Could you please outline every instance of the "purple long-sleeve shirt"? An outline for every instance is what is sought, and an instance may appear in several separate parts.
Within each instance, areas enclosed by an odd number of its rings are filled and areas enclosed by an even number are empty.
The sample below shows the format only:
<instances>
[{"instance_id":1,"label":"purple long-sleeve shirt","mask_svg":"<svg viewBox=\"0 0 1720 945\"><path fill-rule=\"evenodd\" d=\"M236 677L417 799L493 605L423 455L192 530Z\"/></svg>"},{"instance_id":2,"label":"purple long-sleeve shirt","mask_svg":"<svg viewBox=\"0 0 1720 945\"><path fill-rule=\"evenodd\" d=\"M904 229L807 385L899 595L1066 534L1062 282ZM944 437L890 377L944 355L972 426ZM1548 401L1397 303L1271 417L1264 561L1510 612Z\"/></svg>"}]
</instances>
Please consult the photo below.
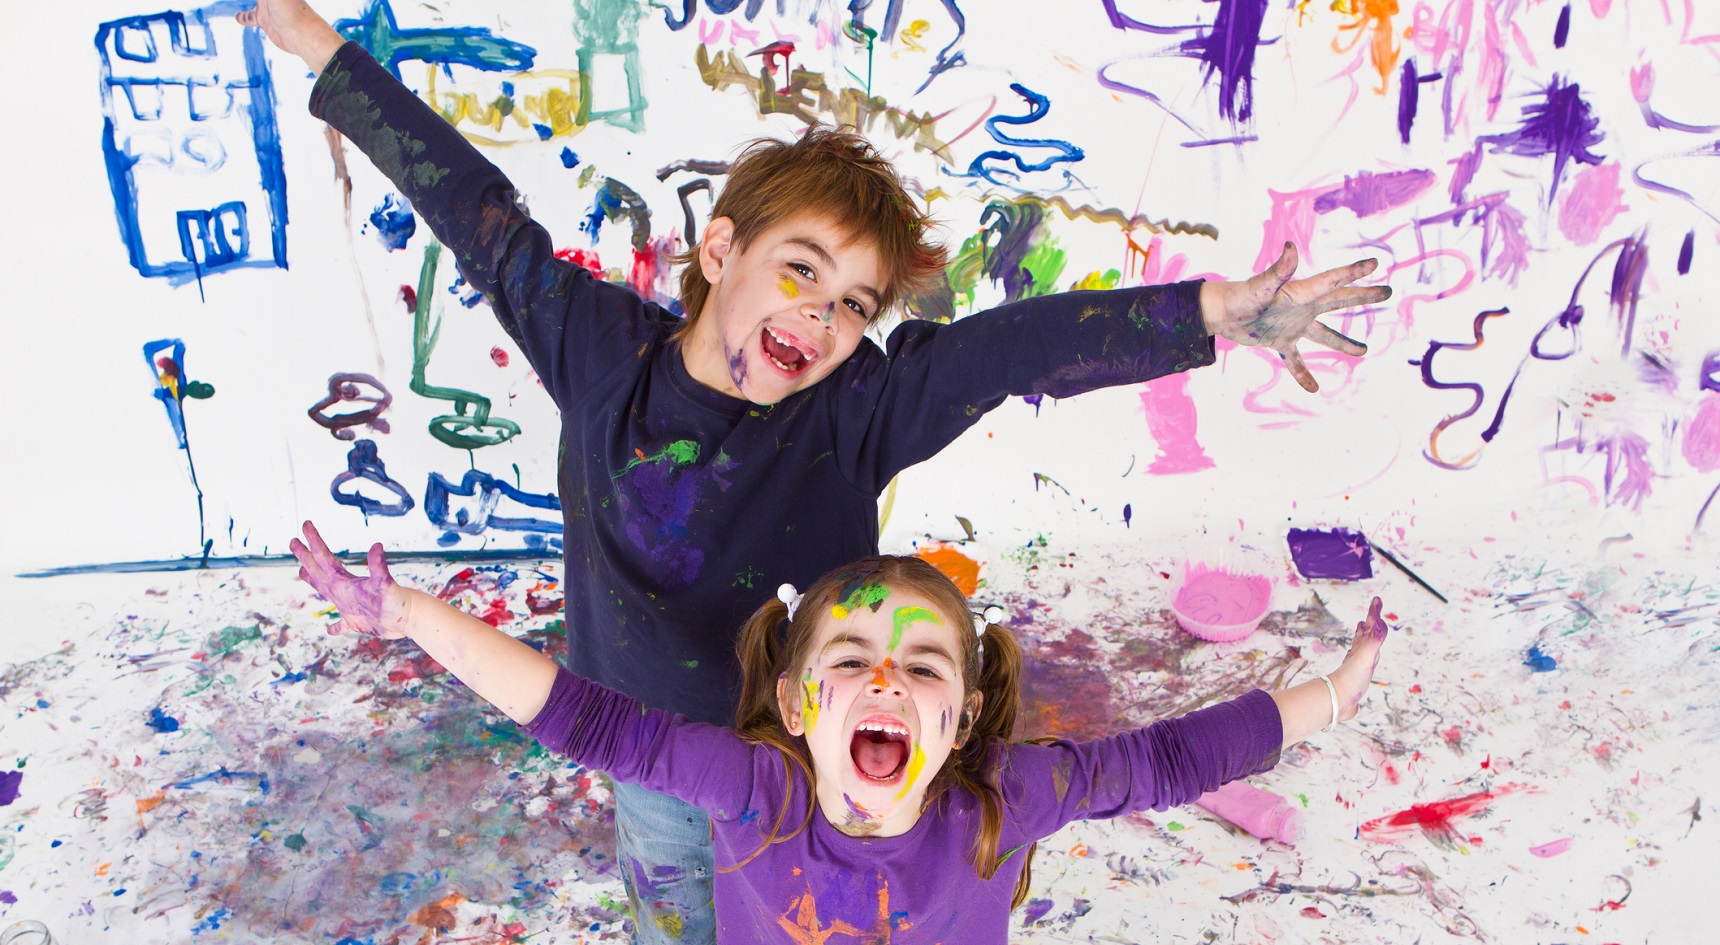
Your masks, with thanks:
<instances>
[{"instance_id":1,"label":"purple long-sleeve shirt","mask_svg":"<svg viewBox=\"0 0 1720 945\"><path fill-rule=\"evenodd\" d=\"M837 566L878 551L878 496L897 473L936 454L1010 395L1046 394L1062 397L1211 364L1216 354L1199 311L1199 283L1056 294L1013 303L945 324L913 319L893 329L882 349L869 338L824 380L771 406L758 406L706 388L690 375L673 334L684 323L673 313L554 255L557 243L527 212L506 176L356 44L348 43L328 62L313 91L310 109L353 142L404 194L525 354L561 412L557 495L563 508L568 663L576 672L656 705L711 724L733 721L739 675L733 637L750 613L784 581L804 588ZM585 200L570 188L543 200ZM644 167L614 173L649 175Z\"/></svg>"},{"instance_id":2,"label":"purple long-sleeve shirt","mask_svg":"<svg viewBox=\"0 0 1720 945\"><path fill-rule=\"evenodd\" d=\"M998 854L1010 853L991 880L980 880L972 865L972 846L980 828L980 800L954 788L905 834L883 839L842 835L815 806L806 827L789 840L758 849L780 817L785 836L806 816L811 785L774 747L748 743L733 731L642 706L637 700L564 670L559 672L546 705L526 728L548 748L616 778L682 799L711 813L717 869L714 886L719 942L804 942L811 931L838 932L829 942L1006 944L1010 903L1027 846L1075 820L1112 817L1187 803L1226 782L1274 767L1283 739L1281 719L1271 696L1257 689L1233 700L1118 735L1083 743L1011 744L994 753L1005 812ZM740 869L723 871L757 853Z\"/></svg>"}]
</instances>

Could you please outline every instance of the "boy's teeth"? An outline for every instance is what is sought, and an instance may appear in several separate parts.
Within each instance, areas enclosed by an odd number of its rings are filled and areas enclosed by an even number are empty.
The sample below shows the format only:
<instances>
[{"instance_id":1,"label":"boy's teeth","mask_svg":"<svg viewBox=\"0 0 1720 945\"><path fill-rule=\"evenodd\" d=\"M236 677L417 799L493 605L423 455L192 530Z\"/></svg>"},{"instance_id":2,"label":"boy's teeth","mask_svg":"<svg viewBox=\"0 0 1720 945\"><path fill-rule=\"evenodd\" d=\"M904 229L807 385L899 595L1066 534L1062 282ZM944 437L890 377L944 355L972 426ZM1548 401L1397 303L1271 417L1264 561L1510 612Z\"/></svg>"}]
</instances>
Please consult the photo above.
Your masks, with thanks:
<instances>
[{"instance_id":1,"label":"boy's teeth","mask_svg":"<svg viewBox=\"0 0 1720 945\"><path fill-rule=\"evenodd\" d=\"M767 357L778 367L785 371L789 371L793 370L783 363L767 353Z\"/></svg>"}]
</instances>

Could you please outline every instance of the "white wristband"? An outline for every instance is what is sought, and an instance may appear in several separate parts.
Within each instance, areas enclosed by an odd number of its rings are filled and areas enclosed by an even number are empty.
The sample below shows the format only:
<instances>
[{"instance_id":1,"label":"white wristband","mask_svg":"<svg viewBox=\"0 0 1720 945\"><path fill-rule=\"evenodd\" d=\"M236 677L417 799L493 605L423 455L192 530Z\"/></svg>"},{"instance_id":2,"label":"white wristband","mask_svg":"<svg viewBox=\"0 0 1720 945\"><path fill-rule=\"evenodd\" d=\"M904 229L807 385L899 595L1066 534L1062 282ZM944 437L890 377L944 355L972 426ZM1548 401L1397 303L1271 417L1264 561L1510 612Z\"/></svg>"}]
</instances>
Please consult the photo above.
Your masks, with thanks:
<instances>
[{"instance_id":1,"label":"white wristband","mask_svg":"<svg viewBox=\"0 0 1720 945\"><path fill-rule=\"evenodd\" d=\"M1335 687L1328 677L1324 675L1318 678L1326 685L1330 699L1332 712L1331 719L1327 726L1323 727L1320 731L1325 731L1329 729L1339 721L1339 711L1338 700Z\"/></svg>"}]
</instances>

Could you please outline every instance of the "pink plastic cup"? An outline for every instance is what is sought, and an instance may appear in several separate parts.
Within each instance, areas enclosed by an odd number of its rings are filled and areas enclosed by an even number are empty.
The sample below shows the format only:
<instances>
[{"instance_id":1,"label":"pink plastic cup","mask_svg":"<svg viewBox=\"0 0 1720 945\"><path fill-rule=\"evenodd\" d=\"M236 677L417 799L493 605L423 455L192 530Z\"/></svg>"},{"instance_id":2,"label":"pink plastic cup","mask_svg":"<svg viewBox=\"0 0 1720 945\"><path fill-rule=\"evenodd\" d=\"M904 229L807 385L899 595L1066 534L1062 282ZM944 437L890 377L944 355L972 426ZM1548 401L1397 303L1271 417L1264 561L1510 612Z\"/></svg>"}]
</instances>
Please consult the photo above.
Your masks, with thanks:
<instances>
[{"instance_id":1,"label":"pink plastic cup","mask_svg":"<svg viewBox=\"0 0 1720 945\"><path fill-rule=\"evenodd\" d=\"M1271 578L1256 574L1237 574L1225 569L1196 564L1185 567L1184 576L1172 599L1172 611L1179 625L1194 636L1213 642L1228 642L1243 639L1253 632L1269 609L1272 586Z\"/></svg>"}]
</instances>

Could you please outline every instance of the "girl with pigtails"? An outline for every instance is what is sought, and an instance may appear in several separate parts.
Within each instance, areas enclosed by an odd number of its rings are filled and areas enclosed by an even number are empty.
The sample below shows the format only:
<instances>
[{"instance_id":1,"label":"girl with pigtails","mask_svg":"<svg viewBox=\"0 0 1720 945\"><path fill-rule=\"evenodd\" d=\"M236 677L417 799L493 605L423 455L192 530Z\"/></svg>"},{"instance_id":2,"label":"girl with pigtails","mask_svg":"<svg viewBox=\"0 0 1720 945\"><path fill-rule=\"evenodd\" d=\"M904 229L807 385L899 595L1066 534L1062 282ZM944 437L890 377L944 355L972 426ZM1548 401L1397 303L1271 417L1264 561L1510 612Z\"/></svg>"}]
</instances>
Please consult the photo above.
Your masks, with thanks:
<instances>
[{"instance_id":1,"label":"girl with pigtails","mask_svg":"<svg viewBox=\"0 0 1720 945\"><path fill-rule=\"evenodd\" d=\"M1224 783L1272 768L1282 747L1356 714L1388 632L1376 597L1342 664L1327 676L1271 693L1260 691L1093 742L1019 743L1014 731L1020 700L1020 650L994 607L978 618L957 587L917 557L872 556L836 568L802 594L787 585L748 620L737 641L743 683L733 728L688 721L572 674L529 646L429 595L394 583L378 544L370 550L366 577L347 572L307 522L304 542L292 541L303 578L341 611L335 630L395 638L406 636L553 751L614 778L682 798L710 813L717 866L714 891L719 942L1006 943L1009 912L1025 898L1033 845L1070 822L1185 804Z\"/></svg>"}]
</instances>

